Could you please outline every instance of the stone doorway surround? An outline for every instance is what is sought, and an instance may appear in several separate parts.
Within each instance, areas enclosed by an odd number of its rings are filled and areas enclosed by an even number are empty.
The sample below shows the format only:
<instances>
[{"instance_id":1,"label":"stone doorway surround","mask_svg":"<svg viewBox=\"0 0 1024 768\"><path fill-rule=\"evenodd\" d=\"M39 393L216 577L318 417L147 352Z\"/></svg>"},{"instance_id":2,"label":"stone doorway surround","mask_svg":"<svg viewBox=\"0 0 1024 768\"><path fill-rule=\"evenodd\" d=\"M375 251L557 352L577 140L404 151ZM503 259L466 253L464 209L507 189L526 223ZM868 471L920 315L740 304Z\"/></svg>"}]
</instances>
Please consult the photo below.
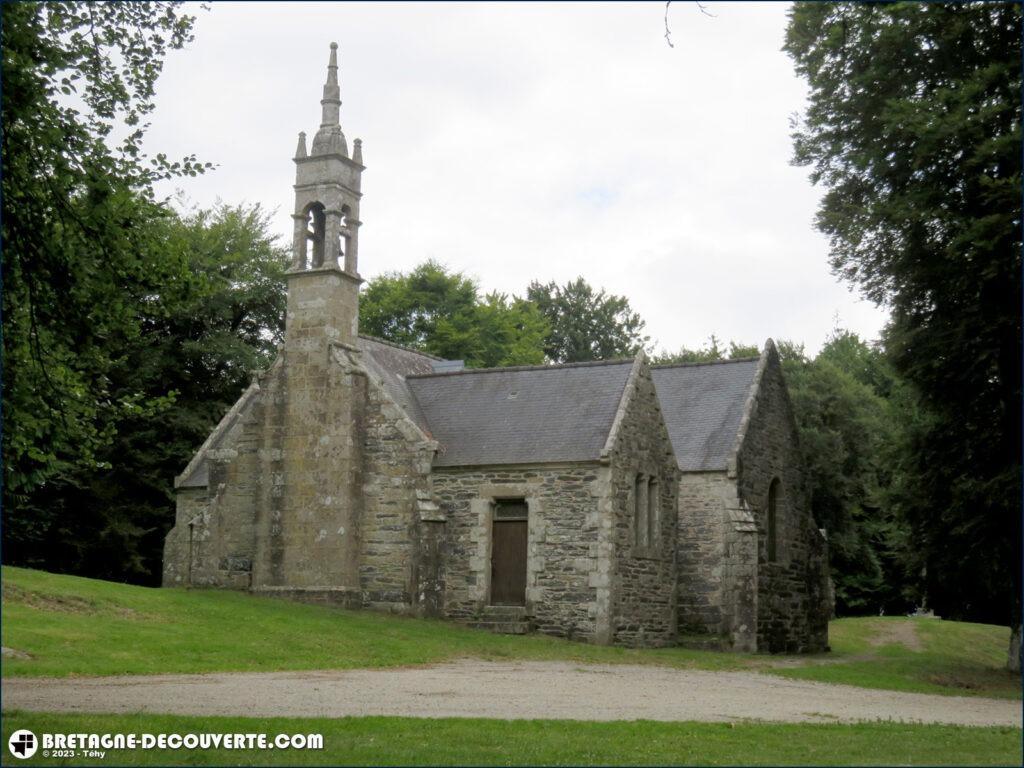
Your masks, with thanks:
<instances>
[{"instance_id":1,"label":"stone doorway surround","mask_svg":"<svg viewBox=\"0 0 1024 768\"><path fill-rule=\"evenodd\" d=\"M476 575L476 599L481 610L491 605L492 588L493 526L497 503L504 501L523 501L527 509L526 570L525 597L523 606L528 614L535 598L538 566L543 566L543 562L538 560L539 555L537 544L544 539L543 505L532 483L510 483L506 484L488 484L479 486L478 497L470 501L470 507L476 522L473 534L476 545L476 555L470 559L470 572Z\"/></svg>"}]
</instances>

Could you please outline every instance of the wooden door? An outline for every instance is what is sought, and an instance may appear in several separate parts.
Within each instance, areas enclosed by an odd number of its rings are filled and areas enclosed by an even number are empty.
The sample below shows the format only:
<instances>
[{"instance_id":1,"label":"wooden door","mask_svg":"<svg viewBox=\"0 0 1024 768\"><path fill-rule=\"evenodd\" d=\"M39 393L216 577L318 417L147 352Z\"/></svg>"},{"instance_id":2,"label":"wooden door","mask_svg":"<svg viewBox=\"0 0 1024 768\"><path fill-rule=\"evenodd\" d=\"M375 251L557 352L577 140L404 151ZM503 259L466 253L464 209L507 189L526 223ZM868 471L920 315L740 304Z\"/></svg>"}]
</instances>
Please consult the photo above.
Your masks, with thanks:
<instances>
[{"instance_id":1,"label":"wooden door","mask_svg":"<svg viewBox=\"0 0 1024 768\"><path fill-rule=\"evenodd\" d=\"M522 502L497 505L492 526L491 605L524 605L525 601L528 525L526 517L526 505Z\"/></svg>"}]
</instances>

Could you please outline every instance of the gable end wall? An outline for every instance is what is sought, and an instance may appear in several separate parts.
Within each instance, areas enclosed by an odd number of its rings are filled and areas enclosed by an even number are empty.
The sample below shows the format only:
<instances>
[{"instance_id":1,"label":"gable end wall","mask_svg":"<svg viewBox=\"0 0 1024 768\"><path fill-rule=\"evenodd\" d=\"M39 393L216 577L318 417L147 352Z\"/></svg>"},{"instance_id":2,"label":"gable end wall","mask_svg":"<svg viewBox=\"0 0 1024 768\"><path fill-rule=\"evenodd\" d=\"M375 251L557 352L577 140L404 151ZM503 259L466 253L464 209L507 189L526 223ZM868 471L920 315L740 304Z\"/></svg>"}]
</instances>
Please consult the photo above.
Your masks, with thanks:
<instances>
[{"instance_id":1,"label":"gable end wall","mask_svg":"<svg viewBox=\"0 0 1024 768\"><path fill-rule=\"evenodd\" d=\"M610 638L613 643L640 647L670 645L676 640L676 568L677 506L679 471L648 364L641 354L631 373L606 451L610 469L610 548L612 552ZM659 524L652 541L638 544L636 529L636 481L638 476L657 480Z\"/></svg>"},{"instance_id":2,"label":"gable end wall","mask_svg":"<svg viewBox=\"0 0 1024 768\"><path fill-rule=\"evenodd\" d=\"M829 603L827 551L824 539L811 516L796 427L778 355L770 342L765 353L766 359L742 440L735 457L735 477L739 498L752 513L757 532L757 649L771 652L815 652L827 649L827 627L831 608ZM769 487L774 477L780 481L776 520L776 558L769 561L767 542L768 527L767 516Z\"/></svg>"}]
</instances>

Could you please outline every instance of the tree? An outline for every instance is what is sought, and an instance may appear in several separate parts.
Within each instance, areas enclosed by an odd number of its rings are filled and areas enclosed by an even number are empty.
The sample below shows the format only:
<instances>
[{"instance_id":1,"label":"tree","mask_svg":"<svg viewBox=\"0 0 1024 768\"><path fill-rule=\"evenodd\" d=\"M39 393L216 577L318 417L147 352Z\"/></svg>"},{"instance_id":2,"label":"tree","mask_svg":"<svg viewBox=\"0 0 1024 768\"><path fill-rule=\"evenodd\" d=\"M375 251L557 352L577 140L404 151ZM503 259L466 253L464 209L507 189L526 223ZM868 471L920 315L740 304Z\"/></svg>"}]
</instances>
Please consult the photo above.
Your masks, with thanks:
<instances>
[{"instance_id":1,"label":"tree","mask_svg":"<svg viewBox=\"0 0 1024 768\"><path fill-rule=\"evenodd\" d=\"M892 486L900 461L907 416L913 413L905 384L898 379L881 351L870 346L848 331L835 330L815 359L808 359L802 351L791 346L783 355L783 366L799 431L802 458L816 522L828 531L831 570L836 589L836 611L838 615L904 612L918 604L917 595L908 583L909 532L899 504L893 499Z\"/></svg>"},{"instance_id":2,"label":"tree","mask_svg":"<svg viewBox=\"0 0 1024 768\"><path fill-rule=\"evenodd\" d=\"M720 341L713 333L705 346L699 349L690 349L684 346L674 353L659 353L652 356L652 363L656 365L695 362L713 362L723 360L733 360L760 356L761 350L755 345L739 344L729 341L727 350L720 345Z\"/></svg>"},{"instance_id":3,"label":"tree","mask_svg":"<svg viewBox=\"0 0 1024 768\"><path fill-rule=\"evenodd\" d=\"M642 334L646 322L631 309L627 297L606 294L603 289L596 291L581 276L575 280L561 287L553 282L545 284L533 281L528 288L527 298L537 306L550 325L550 330L544 344L544 353L550 361L558 363L600 360L636 355L649 341L649 337Z\"/></svg>"},{"instance_id":4,"label":"tree","mask_svg":"<svg viewBox=\"0 0 1024 768\"><path fill-rule=\"evenodd\" d=\"M5 555L9 562L105 578L159 583L163 536L173 520L174 506L172 480L248 383L253 371L270 363L282 338L285 303L284 278L287 253L269 233L269 217L258 207L222 206L164 220L152 237L168 251L184 255L186 277L160 286L158 297L137 307L139 334L128 341L108 370L106 388L111 398L156 403L160 406L124 408L112 425L110 443L96 450L97 466L69 468L30 493L17 507L5 508Z\"/></svg>"},{"instance_id":5,"label":"tree","mask_svg":"<svg viewBox=\"0 0 1024 768\"><path fill-rule=\"evenodd\" d=\"M546 320L532 303L494 292L481 298L476 283L461 273L454 273L436 262L428 260L407 274L388 273L369 281L360 298L360 330L365 333L449 359L463 359L469 367L489 367L509 365L538 364L543 362L543 342L548 330Z\"/></svg>"},{"instance_id":6,"label":"tree","mask_svg":"<svg viewBox=\"0 0 1024 768\"><path fill-rule=\"evenodd\" d=\"M152 196L155 179L205 170L191 157L173 164L160 155L148 162L139 149L164 53L190 41L193 17L179 13L178 3L94 3L54 2L6 4L2 12L3 84L2 116L3 270L3 471L5 512L28 501L33 493L66 475L104 467L100 454L111 445L120 417L163 407L166 399L136 391L111 392L110 376L143 331L139 308L156 301L161 284L186 278L184 262L155 236L169 211ZM107 146L118 127L127 133L115 148Z\"/></svg>"},{"instance_id":7,"label":"tree","mask_svg":"<svg viewBox=\"0 0 1024 768\"><path fill-rule=\"evenodd\" d=\"M1011 623L1014 628L1010 665L1019 670L1021 538L1020 491L1021 357L1021 11L1019 4L975 2L943 4L798 3L791 12L785 47L811 88L805 120L794 128L795 163L810 166L812 181L826 188L816 224L830 238L832 268L875 301L892 307L892 320L885 334L886 349L898 371L915 387L927 412L913 446L915 459L903 497L925 565L925 586L932 605L947 617Z\"/></svg>"}]
</instances>

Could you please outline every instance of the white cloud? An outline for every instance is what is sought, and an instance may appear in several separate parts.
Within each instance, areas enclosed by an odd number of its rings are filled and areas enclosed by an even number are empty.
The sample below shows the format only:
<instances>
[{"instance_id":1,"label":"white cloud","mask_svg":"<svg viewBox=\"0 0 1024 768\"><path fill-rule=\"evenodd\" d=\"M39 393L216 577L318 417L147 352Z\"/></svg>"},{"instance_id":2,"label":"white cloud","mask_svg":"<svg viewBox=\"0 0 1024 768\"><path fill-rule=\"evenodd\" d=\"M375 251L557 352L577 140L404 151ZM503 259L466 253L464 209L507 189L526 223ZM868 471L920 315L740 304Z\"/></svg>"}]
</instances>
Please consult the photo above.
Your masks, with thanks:
<instances>
[{"instance_id":1,"label":"white cloud","mask_svg":"<svg viewBox=\"0 0 1024 768\"><path fill-rule=\"evenodd\" d=\"M789 115L802 107L806 91L782 51L786 6L779 4L712 4L713 19L686 3L672 4L670 15L674 49L665 45L661 4L375 4L225 3L199 15L194 44L168 58L158 91L158 107L147 146L174 156L193 152L220 165L214 174L175 183L198 203L251 201L278 208L276 228L287 237L294 175L291 159L298 131L315 132L329 41L340 42L343 127L349 139L363 137L366 165L360 251L362 276L410 268L430 256L478 277L484 288L521 293L532 279L565 281L582 273L591 283L629 297L662 347L699 346L710 334L758 344L769 335L819 346L838 314L843 325L874 338L886 318L829 275L826 240L811 228L820 193L809 185L805 169L790 167Z\"/></svg>"}]
</instances>

